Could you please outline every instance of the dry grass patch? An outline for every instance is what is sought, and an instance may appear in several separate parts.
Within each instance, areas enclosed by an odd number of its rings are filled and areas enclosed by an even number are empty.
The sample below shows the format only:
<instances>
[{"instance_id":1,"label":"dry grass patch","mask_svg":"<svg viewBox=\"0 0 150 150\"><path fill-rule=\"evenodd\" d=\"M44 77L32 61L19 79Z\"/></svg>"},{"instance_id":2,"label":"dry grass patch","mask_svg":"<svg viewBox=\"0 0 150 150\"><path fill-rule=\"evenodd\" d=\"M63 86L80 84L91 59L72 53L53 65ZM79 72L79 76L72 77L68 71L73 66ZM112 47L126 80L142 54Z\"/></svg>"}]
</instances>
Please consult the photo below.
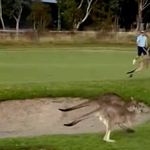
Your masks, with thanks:
<instances>
[{"instance_id":1,"label":"dry grass patch","mask_svg":"<svg viewBox=\"0 0 150 150\"><path fill-rule=\"evenodd\" d=\"M68 43L77 43L94 42L121 43L135 43L136 37L139 34L136 32L117 32L119 33L114 32L110 32L98 31L100 32L92 31L78 31L74 32L70 31L46 31L48 32L44 32L38 35L36 34L38 33L30 32L20 32L19 35L16 35L16 33L5 32L1 33L0 38L0 43L2 44L11 43L15 44L24 43L28 44L33 43L44 44L51 43L55 44ZM148 32L147 34L148 38L150 37Z\"/></svg>"}]
</instances>

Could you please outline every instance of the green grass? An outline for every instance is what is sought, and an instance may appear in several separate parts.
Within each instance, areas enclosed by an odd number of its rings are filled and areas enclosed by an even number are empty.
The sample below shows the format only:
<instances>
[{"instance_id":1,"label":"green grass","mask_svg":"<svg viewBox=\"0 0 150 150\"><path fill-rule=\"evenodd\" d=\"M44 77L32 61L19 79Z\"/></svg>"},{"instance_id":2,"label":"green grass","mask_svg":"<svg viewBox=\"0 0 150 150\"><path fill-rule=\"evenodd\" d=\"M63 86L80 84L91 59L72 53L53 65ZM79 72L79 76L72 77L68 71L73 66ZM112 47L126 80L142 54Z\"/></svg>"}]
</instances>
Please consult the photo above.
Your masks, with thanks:
<instances>
[{"instance_id":1,"label":"green grass","mask_svg":"<svg viewBox=\"0 0 150 150\"><path fill-rule=\"evenodd\" d=\"M122 131L116 131L112 132L111 137L112 139L116 140L116 143L107 143L102 140L104 133L88 134L68 135L60 135L44 136L20 138L13 138L1 139L0 142L0 149L3 150L144 150L149 149L150 143L149 138L150 140L150 127L149 129L150 123L145 123L147 124L138 126L135 133L126 133L121 130Z\"/></svg>"},{"instance_id":2,"label":"green grass","mask_svg":"<svg viewBox=\"0 0 150 150\"><path fill-rule=\"evenodd\" d=\"M83 47L97 47L101 46L108 47L112 46L117 47L121 47L125 48L124 47L128 48L135 47L135 45L134 41L131 42L130 40L125 42L126 41L122 42L114 42L114 40L110 42L108 41L104 41L92 39L86 41L85 40L77 41L72 40L72 42L70 41L66 42L68 41L59 41L49 42L33 43L32 41L30 42L17 42L13 41L11 42L5 41L7 42L1 41L0 40L0 44L1 48L10 49L16 49L21 48L21 49L25 47L25 48L29 47L27 48L35 48L39 49L43 48L47 48L51 49L52 48L56 48L69 47L69 48L78 46Z\"/></svg>"},{"instance_id":3,"label":"green grass","mask_svg":"<svg viewBox=\"0 0 150 150\"><path fill-rule=\"evenodd\" d=\"M134 96L138 100L143 100L150 104L149 89L149 71L148 69L135 75L133 79L129 79L125 72L133 69L132 60L135 56L135 51L131 48L115 48L110 47L88 48L90 47L80 49L76 47L70 48L57 48L48 50L42 49L29 49L11 50L11 51L2 49L0 52L0 100L20 99L40 97L60 97L64 96L75 97L84 97L88 98L92 97L96 97L105 92L114 92L118 93L122 95L126 98L130 98L130 96Z\"/></svg>"},{"instance_id":4,"label":"green grass","mask_svg":"<svg viewBox=\"0 0 150 150\"><path fill-rule=\"evenodd\" d=\"M1 72L0 77L0 83L11 84L17 84L29 82L35 83L54 82L58 82L81 81L98 81L110 79L112 80L117 79L125 79L126 77L125 72L132 68L131 62L134 55L133 52L126 51L122 52L114 51L106 51L106 48L101 48L101 50L86 51L86 48L82 51L78 49L76 50L53 50L49 51L47 50L19 51L0 51L0 68ZM146 72L143 77L149 77Z\"/></svg>"},{"instance_id":5,"label":"green grass","mask_svg":"<svg viewBox=\"0 0 150 150\"><path fill-rule=\"evenodd\" d=\"M2 49L0 51L0 100L22 99L40 97L81 97L90 98L99 96L101 93L110 92L115 92L122 95L125 98L130 98L130 96L134 96L137 100L145 102L150 105L149 86L150 86L149 69L143 71L137 74L130 80L126 74L126 72L134 68L132 65L132 60L135 56L134 48L118 47L116 51L114 47L80 47L82 48L76 47L64 48L56 47L48 49L35 48L29 49L30 48ZM150 123L148 123L138 127L136 133L132 134L126 134L120 131L115 131L111 138L117 140L117 143L106 143L102 141L103 134L98 134L64 135L46 136L23 138L9 138L0 140L0 150L93 150L141 150L148 149L150 145L149 138L150 140Z\"/></svg>"}]
</instances>

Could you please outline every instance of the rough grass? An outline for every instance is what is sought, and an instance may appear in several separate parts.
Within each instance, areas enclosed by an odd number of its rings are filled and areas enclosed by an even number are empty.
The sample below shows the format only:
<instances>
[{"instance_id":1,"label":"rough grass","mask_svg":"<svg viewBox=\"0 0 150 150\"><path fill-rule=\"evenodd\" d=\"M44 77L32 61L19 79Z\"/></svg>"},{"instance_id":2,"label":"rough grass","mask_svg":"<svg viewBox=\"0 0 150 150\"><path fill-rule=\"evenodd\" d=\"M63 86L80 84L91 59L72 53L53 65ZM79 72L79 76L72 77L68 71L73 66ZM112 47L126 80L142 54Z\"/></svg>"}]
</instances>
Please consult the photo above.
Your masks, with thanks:
<instances>
[{"instance_id":1,"label":"rough grass","mask_svg":"<svg viewBox=\"0 0 150 150\"><path fill-rule=\"evenodd\" d=\"M55 32L51 31L42 33L39 38L33 33L32 32L20 33L17 37L15 33L8 32L4 32L4 30L0 35L0 45L4 47L12 46L14 47L18 46L22 47L24 46L33 47L33 45L37 47L45 47L49 46L49 47L53 46L66 45L77 45L75 44L82 45L106 45L104 46L108 45L106 44L119 45L117 44L126 46L129 45L135 45L136 36L140 33L136 32L117 32L119 33L113 32L108 32L84 31L79 31L77 32L65 31L60 32L54 31ZM147 32L148 38L150 37L148 33Z\"/></svg>"},{"instance_id":2,"label":"rough grass","mask_svg":"<svg viewBox=\"0 0 150 150\"><path fill-rule=\"evenodd\" d=\"M4 42L0 43L1 47L1 50L10 50L8 51L15 50L23 50L27 48L30 49L34 50L41 49L39 50L44 49L45 50L58 49L58 48L60 49L76 47L79 48L85 48L90 47L99 49L97 48L100 47L113 47L118 48L116 47L127 48L133 48L135 47L135 43L118 42L104 41L98 40L96 41L85 41L67 42L69 41L63 42L58 41L53 42L41 43L43 42L36 43L30 42L17 42L17 43L12 41L10 42Z\"/></svg>"},{"instance_id":3,"label":"rough grass","mask_svg":"<svg viewBox=\"0 0 150 150\"><path fill-rule=\"evenodd\" d=\"M62 82L58 83L58 82L38 83L34 84L30 83L25 84L3 85L0 86L0 100L24 99L30 98L47 97L76 97L89 98L98 97L100 94L108 92L115 92L121 95L126 99L130 99L131 95L132 96L139 101L143 101L149 105L150 105L149 88L149 79L139 79L137 80L133 80L129 81L125 80L125 81L120 80L116 81L93 81L87 82L89 81L77 82Z\"/></svg>"},{"instance_id":4,"label":"rough grass","mask_svg":"<svg viewBox=\"0 0 150 150\"><path fill-rule=\"evenodd\" d=\"M43 136L36 137L18 138L13 138L1 139L0 142L0 149L3 150L140 150L149 149L150 144L149 139L150 141L150 136L149 131L150 133L150 129L149 127L150 123L145 123L147 124L138 126L135 133L126 133L122 131L116 131L112 133L111 138L117 141L116 143L107 143L102 140L104 133L90 134L69 135L63 135Z\"/></svg>"}]
</instances>

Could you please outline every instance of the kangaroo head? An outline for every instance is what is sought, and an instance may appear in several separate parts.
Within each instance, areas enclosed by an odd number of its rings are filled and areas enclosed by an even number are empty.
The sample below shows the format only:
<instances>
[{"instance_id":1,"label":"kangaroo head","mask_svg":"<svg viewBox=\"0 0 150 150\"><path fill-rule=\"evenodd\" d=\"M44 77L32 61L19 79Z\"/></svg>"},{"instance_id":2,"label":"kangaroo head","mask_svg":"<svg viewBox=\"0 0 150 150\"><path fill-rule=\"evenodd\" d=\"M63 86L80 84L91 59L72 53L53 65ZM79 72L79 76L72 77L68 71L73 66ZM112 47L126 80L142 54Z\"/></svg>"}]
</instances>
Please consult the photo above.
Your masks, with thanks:
<instances>
[{"instance_id":1,"label":"kangaroo head","mask_svg":"<svg viewBox=\"0 0 150 150\"><path fill-rule=\"evenodd\" d=\"M150 108L145 104L141 102L139 104L139 109L141 109L141 112L146 114L150 112Z\"/></svg>"},{"instance_id":2,"label":"kangaroo head","mask_svg":"<svg viewBox=\"0 0 150 150\"><path fill-rule=\"evenodd\" d=\"M135 100L134 99L132 96L131 99L128 103L128 109L132 111L134 111L138 113L142 113L143 111L143 107L141 107L141 104Z\"/></svg>"},{"instance_id":3,"label":"kangaroo head","mask_svg":"<svg viewBox=\"0 0 150 150\"><path fill-rule=\"evenodd\" d=\"M129 109L130 108L133 112L133 110L138 113L149 113L150 109L149 107L148 109L148 105L147 107L144 103L138 102L134 100L133 99L130 103Z\"/></svg>"}]
</instances>

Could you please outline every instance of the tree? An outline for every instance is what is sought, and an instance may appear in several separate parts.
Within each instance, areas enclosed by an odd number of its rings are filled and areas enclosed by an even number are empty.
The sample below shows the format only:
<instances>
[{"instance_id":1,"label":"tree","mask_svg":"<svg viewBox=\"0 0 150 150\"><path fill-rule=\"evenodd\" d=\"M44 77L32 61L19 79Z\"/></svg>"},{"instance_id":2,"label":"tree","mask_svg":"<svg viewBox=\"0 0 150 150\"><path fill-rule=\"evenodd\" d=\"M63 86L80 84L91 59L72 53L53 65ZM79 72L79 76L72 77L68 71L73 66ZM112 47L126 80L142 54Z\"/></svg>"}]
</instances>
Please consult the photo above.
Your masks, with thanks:
<instances>
[{"instance_id":1,"label":"tree","mask_svg":"<svg viewBox=\"0 0 150 150\"><path fill-rule=\"evenodd\" d=\"M107 0L102 0L100 1L93 7L93 11L91 13L89 17L91 19L91 23L93 22L93 24L91 24L93 28L97 30L112 30L113 18L114 16L112 11L110 10L109 3Z\"/></svg>"},{"instance_id":2,"label":"tree","mask_svg":"<svg viewBox=\"0 0 150 150\"><path fill-rule=\"evenodd\" d=\"M121 9L120 17L119 21L120 21L119 23L121 28L123 28L127 31L129 31L131 29L135 28L135 24L137 11L137 2L136 4L135 0L127 0L123 1Z\"/></svg>"},{"instance_id":3,"label":"tree","mask_svg":"<svg viewBox=\"0 0 150 150\"><path fill-rule=\"evenodd\" d=\"M82 24L86 21L90 14L94 6L98 1L99 0L81 0L80 2L77 0L59 0L58 6L59 6L64 18L64 20L68 20L68 24L74 28L75 30L79 30L79 29L81 25Z\"/></svg>"},{"instance_id":4,"label":"tree","mask_svg":"<svg viewBox=\"0 0 150 150\"><path fill-rule=\"evenodd\" d=\"M114 0L110 1L110 2L109 6L110 4L110 9L113 13L114 17L114 22L115 30L118 30L118 27L120 15L121 9L122 7L121 6L122 0Z\"/></svg>"},{"instance_id":5,"label":"tree","mask_svg":"<svg viewBox=\"0 0 150 150\"><path fill-rule=\"evenodd\" d=\"M38 0L37 0L33 2L32 3L31 8L31 12L27 19L28 20L33 24L33 29L36 30L43 30L50 24L51 20L50 7Z\"/></svg>"},{"instance_id":6,"label":"tree","mask_svg":"<svg viewBox=\"0 0 150 150\"><path fill-rule=\"evenodd\" d=\"M16 28L17 32L19 30L19 26L22 13L24 6L29 6L31 1L32 0L9 0L5 1L5 7L7 7L7 9L6 13L10 18L14 18L16 22Z\"/></svg>"},{"instance_id":7,"label":"tree","mask_svg":"<svg viewBox=\"0 0 150 150\"><path fill-rule=\"evenodd\" d=\"M122 17L123 18L126 16L123 16L123 6L127 4L128 5L128 9L129 8L132 2L132 0L110 0L109 3L109 7L113 15L114 24L115 28L115 30L118 30L119 26L119 20L120 22ZM125 11L127 15L127 11L128 12L131 10L127 10L127 6ZM132 15L131 13L130 15Z\"/></svg>"},{"instance_id":8,"label":"tree","mask_svg":"<svg viewBox=\"0 0 150 150\"><path fill-rule=\"evenodd\" d=\"M84 23L90 14L92 10L95 3L97 3L98 0L87 0L86 2L85 13L75 25L75 29L77 29L78 30L81 24ZM82 9L82 5L84 4L84 0L81 0L81 1L78 7L77 6L77 10L80 9Z\"/></svg>"},{"instance_id":9,"label":"tree","mask_svg":"<svg viewBox=\"0 0 150 150\"><path fill-rule=\"evenodd\" d=\"M65 30L66 29L74 28L78 30L83 28L88 25L94 25L98 30L98 26L102 27L102 23L105 28L107 24L108 25L107 27L111 24L112 27L112 21L114 22L115 28L117 30L119 26L126 29L126 31L132 29L130 28L135 28L136 17L137 13L139 17L138 18L142 18L148 10L148 6L150 5L150 0L58 0L58 5L60 8L61 14L61 18L62 26L65 26ZM142 11L138 11L138 8L142 8ZM141 19L136 20L138 21L142 22ZM138 24L137 28L141 26L139 25Z\"/></svg>"},{"instance_id":10,"label":"tree","mask_svg":"<svg viewBox=\"0 0 150 150\"><path fill-rule=\"evenodd\" d=\"M2 0L0 0L0 18L2 25L3 30L5 30L5 25L3 19L3 15L2 11L3 13L2 8Z\"/></svg>"},{"instance_id":11,"label":"tree","mask_svg":"<svg viewBox=\"0 0 150 150\"><path fill-rule=\"evenodd\" d=\"M60 17L62 21L61 20L62 24L60 25L64 26L65 29L69 29L73 28L74 25L76 21L76 18L78 18L80 14L81 13L76 11L77 5L77 1L75 0L58 0L57 3L60 13Z\"/></svg>"},{"instance_id":12,"label":"tree","mask_svg":"<svg viewBox=\"0 0 150 150\"><path fill-rule=\"evenodd\" d=\"M138 4L138 9L137 22L137 26L136 30L141 30L141 24L143 20L142 15L143 10L145 10L150 4L150 0L136 0Z\"/></svg>"}]
</instances>

